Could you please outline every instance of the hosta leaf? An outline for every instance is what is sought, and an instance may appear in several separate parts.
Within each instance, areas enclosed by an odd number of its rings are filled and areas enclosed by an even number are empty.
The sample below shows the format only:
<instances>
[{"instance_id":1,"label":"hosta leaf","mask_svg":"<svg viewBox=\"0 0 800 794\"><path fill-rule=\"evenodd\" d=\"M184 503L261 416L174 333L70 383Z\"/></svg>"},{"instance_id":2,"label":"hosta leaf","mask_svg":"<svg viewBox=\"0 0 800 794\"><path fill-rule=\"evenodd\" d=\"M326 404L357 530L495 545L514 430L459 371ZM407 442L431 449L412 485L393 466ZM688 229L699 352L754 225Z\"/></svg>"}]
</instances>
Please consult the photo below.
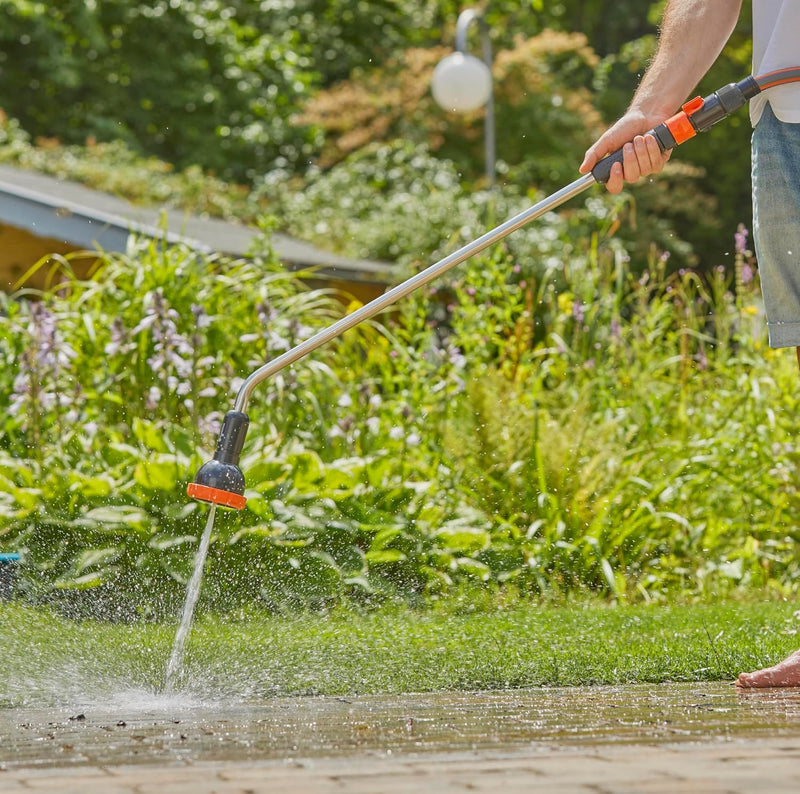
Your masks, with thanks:
<instances>
[{"instance_id":1,"label":"hosta leaf","mask_svg":"<svg viewBox=\"0 0 800 794\"><path fill-rule=\"evenodd\" d=\"M133 431L136 438L147 448L155 452L164 453L170 451L163 430L154 424L136 417L133 422Z\"/></svg>"},{"instance_id":2,"label":"hosta leaf","mask_svg":"<svg viewBox=\"0 0 800 794\"><path fill-rule=\"evenodd\" d=\"M107 565L115 561L123 551L117 547L107 547L105 548L89 549L85 550L78 555L73 562L72 569L76 575L81 574L89 568Z\"/></svg>"},{"instance_id":3,"label":"hosta leaf","mask_svg":"<svg viewBox=\"0 0 800 794\"><path fill-rule=\"evenodd\" d=\"M371 564L378 564L398 562L406 560L408 556L401 551L394 549L380 549L367 551L364 558Z\"/></svg>"},{"instance_id":4,"label":"hosta leaf","mask_svg":"<svg viewBox=\"0 0 800 794\"><path fill-rule=\"evenodd\" d=\"M150 460L141 462L135 467L134 476L135 481L146 488L165 491L172 491L176 489L181 471L173 456L164 455L162 456L155 456Z\"/></svg>"},{"instance_id":5,"label":"hosta leaf","mask_svg":"<svg viewBox=\"0 0 800 794\"><path fill-rule=\"evenodd\" d=\"M153 549L160 550L164 550L187 544L193 544L197 543L197 537L189 535L178 536L160 535L156 535L149 541L148 546Z\"/></svg>"},{"instance_id":6,"label":"hosta leaf","mask_svg":"<svg viewBox=\"0 0 800 794\"><path fill-rule=\"evenodd\" d=\"M149 522L147 514L141 510L127 506L106 506L95 508L86 512L83 517L97 523L123 525L137 528L141 528Z\"/></svg>"},{"instance_id":7,"label":"hosta leaf","mask_svg":"<svg viewBox=\"0 0 800 794\"><path fill-rule=\"evenodd\" d=\"M442 528L434 534L443 548L452 551L458 551L464 553L473 553L488 547L491 541L490 533L484 529L465 527L452 526Z\"/></svg>"}]
</instances>

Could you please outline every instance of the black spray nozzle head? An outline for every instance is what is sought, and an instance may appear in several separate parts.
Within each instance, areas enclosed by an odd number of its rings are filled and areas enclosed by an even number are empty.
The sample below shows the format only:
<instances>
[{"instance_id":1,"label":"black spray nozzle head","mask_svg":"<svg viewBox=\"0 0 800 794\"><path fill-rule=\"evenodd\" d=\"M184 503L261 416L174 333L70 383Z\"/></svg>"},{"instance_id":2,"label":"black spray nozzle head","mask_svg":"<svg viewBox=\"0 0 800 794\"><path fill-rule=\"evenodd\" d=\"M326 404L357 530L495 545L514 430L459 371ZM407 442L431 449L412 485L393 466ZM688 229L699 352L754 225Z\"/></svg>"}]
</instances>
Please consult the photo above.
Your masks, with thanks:
<instances>
[{"instance_id":1,"label":"black spray nozzle head","mask_svg":"<svg viewBox=\"0 0 800 794\"><path fill-rule=\"evenodd\" d=\"M250 420L244 412L231 411L226 414L218 441L214 459L204 464L198 471L193 482L187 488L188 495L194 499L236 509L243 509L247 501L244 496L245 478L238 466L239 459Z\"/></svg>"}]
</instances>

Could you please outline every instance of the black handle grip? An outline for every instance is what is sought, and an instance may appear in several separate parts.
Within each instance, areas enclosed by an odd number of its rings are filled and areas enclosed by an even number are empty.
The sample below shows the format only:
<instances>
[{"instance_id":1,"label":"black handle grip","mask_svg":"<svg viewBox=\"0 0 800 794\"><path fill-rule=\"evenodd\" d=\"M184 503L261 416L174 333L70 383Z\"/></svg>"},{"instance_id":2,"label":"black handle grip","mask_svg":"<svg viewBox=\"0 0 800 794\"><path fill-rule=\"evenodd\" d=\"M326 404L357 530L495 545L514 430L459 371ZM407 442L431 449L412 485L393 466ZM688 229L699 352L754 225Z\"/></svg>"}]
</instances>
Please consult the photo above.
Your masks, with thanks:
<instances>
[{"instance_id":1,"label":"black handle grip","mask_svg":"<svg viewBox=\"0 0 800 794\"><path fill-rule=\"evenodd\" d=\"M623 147L601 159L595 166L591 172L597 182L605 184L609 180L612 166L616 163L622 163L623 159ZM673 148L677 145L673 136L666 124L662 123L646 133L644 135L652 135L656 140L662 153Z\"/></svg>"}]
</instances>

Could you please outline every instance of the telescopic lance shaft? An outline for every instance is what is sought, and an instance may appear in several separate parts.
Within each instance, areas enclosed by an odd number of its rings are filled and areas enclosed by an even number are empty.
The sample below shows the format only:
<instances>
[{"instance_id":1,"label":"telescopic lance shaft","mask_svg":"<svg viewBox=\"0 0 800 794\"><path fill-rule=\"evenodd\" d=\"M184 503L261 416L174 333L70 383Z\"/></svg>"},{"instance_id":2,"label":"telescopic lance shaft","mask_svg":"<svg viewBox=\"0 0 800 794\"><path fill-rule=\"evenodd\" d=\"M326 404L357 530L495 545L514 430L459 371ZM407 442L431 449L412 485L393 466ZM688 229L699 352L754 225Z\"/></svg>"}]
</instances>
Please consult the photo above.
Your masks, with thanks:
<instances>
[{"instance_id":1,"label":"telescopic lance shaft","mask_svg":"<svg viewBox=\"0 0 800 794\"><path fill-rule=\"evenodd\" d=\"M598 162L590 172L424 270L254 371L243 383L236 398L234 410L244 412L253 389L257 384L358 324L372 317L405 296L428 283L451 268L476 254L547 212L554 209L594 184L608 182L613 164L623 161L623 149L621 148ZM800 68L781 70L757 77L749 76L737 83L730 83L704 98L696 97L683 105L681 111L649 132L656 139L662 152L676 147L698 133L706 130L744 105L749 100L767 87L800 80Z\"/></svg>"},{"instance_id":2,"label":"telescopic lance shaft","mask_svg":"<svg viewBox=\"0 0 800 794\"><path fill-rule=\"evenodd\" d=\"M374 316L404 297L425 285L450 269L490 246L526 224L559 206L596 183L596 179L590 172L532 206L393 288L319 332L285 353L265 364L250 374L240 387L234 406L234 411L245 412L251 393L257 384L271 376L362 322Z\"/></svg>"}]
</instances>

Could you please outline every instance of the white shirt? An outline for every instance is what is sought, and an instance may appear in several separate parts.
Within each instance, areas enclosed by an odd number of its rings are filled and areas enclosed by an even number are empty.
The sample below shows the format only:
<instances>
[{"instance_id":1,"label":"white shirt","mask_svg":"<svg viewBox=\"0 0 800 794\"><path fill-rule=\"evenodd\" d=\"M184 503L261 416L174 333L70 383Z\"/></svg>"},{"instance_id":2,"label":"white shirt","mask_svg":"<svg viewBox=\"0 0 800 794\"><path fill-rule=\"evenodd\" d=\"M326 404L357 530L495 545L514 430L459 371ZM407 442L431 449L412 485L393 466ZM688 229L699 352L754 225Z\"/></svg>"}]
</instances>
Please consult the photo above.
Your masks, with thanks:
<instances>
[{"instance_id":1,"label":"white shirt","mask_svg":"<svg viewBox=\"0 0 800 794\"><path fill-rule=\"evenodd\" d=\"M753 0L753 75L758 76L778 69L800 66L800 0ZM768 100L777 118L785 122L800 123L800 83L793 83L769 89L750 100L750 114L753 125L757 123Z\"/></svg>"}]
</instances>

